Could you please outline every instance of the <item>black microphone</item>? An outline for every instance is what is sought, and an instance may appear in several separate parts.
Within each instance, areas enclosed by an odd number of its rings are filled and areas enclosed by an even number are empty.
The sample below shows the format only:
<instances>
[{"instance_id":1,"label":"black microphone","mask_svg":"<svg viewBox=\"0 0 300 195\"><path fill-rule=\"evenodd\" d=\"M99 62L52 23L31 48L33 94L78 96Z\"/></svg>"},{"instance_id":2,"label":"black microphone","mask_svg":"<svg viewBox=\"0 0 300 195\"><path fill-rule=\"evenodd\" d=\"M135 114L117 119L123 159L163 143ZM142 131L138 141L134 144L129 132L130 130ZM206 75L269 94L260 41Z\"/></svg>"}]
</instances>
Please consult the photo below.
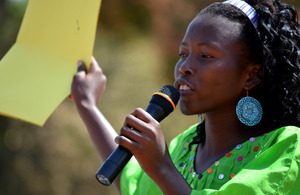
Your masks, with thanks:
<instances>
[{"instance_id":1,"label":"black microphone","mask_svg":"<svg viewBox=\"0 0 300 195\"><path fill-rule=\"evenodd\" d=\"M155 119L159 122L161 121L173 111L179 99L180 95L176 88L171 85L166 85L154 93L146 109L146 113L147 112ZM107 159L102 165L96 174L96 179L104 185L108 186L112 183L128 162L132 156L131 152L122 146L118 146Z\"/></svg>"}]
</instances>

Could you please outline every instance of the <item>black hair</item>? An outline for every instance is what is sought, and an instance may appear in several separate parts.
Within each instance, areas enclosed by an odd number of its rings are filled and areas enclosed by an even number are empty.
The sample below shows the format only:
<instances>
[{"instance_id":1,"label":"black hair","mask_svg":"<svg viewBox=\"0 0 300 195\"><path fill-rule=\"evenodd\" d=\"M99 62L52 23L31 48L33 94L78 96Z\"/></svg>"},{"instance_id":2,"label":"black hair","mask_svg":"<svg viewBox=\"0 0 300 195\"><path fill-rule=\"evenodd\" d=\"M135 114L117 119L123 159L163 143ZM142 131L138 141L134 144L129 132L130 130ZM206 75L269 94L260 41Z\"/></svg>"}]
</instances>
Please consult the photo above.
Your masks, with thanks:
<instances>
[{"instance_id":1,"label":"black hair","mask_svg":"<svg viewBox=\"0 0 300 195\"><path fill-rule=\"evenodd\" d=\"M279 0L252 0L247 2L254 7L259 15L260 19L258 28L260 32L260 38L263 48L263 59L264 73L262 86L257 89L257 94L261 94L259 98L265 108L265 120L266 125L276 128L287 125L291 125L300 126L300 42L300 26L297 19L298 15L296 10L293 6L283 3Z\"/></svg>"},{"instance_id":2,"label":"black hair","mask_svg":"<svg viewBox=\"0 0 300 195\"><path fill-rule=\"evenodd\" d=\"M252 62L262 64L259 75L262 81L260 85L252 91L251 90L249 95L256 98L261 104L263 108L263 118L260 124L269 130L288 125L300 126L300 35L300 26L297 19L298 15L296 10L293 6L283 3L279 0L243 0L254 8L259 15L258 28L259 33L257 33L253 25L244 13L233 5L221 3L214 3L209 6L200 12L199 15L206 14L221 16L233 21L241 24L241 31L240 40L245 42L248 47L247 49L249 52L243 56ZM198 133L198 138L195 137L193 143L197 142L202 137L201 142L205 140L203 133ZM199 126L197 131L204 130L203 126Z\"/></svg>"}]
</instances>

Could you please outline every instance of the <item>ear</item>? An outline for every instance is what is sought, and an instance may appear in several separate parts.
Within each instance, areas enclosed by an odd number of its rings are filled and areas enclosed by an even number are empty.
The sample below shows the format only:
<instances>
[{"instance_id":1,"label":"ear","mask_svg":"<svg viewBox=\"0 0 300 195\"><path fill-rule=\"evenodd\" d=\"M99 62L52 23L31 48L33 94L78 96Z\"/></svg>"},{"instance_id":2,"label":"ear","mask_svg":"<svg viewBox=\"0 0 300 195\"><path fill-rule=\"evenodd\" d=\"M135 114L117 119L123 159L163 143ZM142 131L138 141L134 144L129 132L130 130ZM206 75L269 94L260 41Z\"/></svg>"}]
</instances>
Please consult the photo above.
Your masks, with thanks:
<instances>
[{"instance_id":1,"label":"ear","mask_svg":"<svg viewBox=\"0 0 300 195\"><path fill-rule=\"evenodd\" d=\"M244 88L249 91L253 89L258 86L261 82L261 78L258 77L258 72L259 72L262 65L260 64L251 64L253 65L249 65L247 70L248 72L247 79L244 84Z\"/></svg>"}]
</instances>

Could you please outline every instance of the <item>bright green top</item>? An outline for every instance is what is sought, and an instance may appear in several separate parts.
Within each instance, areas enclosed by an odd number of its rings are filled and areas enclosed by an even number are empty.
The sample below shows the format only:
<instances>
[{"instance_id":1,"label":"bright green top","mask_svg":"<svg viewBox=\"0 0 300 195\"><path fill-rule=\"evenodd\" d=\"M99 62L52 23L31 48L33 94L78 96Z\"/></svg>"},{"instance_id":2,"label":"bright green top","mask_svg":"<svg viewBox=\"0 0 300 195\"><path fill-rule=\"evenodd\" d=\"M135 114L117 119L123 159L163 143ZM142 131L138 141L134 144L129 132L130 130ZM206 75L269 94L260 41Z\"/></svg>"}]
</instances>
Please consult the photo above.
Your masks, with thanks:
<instances>
[{"instance_id":1,"label":"bright green top","mask_svg":"<svg viewBox=\"0 0 300 195\"><path fill-rule=\"evenodd\" d=\"M283 127L266 134L253 138L251 138L247 141L238 145L230 152L223 157L202 174L198 175L194 170L194 160L197 144L193 145L190 151L188 146L196 135L197 124L191 127L171 141L169 148L172 159L176 167L193 189L192 195L214 194L231 195L244 193L245 195L258 194L300 194L300 176L299 172L300 164L300 128L291 126ZM123 195L157 195L162 193L157 185L145 174L136 161L132 160L125 167L121 176L121 191Z\"/></svg>"}]
</instances>

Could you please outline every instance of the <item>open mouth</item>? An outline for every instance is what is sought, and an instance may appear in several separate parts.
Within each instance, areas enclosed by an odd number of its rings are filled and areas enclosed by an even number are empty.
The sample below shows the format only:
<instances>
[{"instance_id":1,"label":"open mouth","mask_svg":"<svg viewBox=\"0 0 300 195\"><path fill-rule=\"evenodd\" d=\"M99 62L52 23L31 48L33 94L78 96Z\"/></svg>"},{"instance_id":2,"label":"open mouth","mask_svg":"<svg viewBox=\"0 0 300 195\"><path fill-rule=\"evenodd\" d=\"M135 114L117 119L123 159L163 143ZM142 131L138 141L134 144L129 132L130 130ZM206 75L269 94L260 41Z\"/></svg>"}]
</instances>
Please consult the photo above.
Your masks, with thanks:
<instances>
[{"instance_id":1,"label":"open mouth","mask_svg":"<svg viewBox=\"0 0 300 195\"><path fill-rule=\"evenodd\" d=\"M179 86L179 90L183 91L187 91L192 89L187 85L184 84Z\"/></svg>"}]
</instances>

